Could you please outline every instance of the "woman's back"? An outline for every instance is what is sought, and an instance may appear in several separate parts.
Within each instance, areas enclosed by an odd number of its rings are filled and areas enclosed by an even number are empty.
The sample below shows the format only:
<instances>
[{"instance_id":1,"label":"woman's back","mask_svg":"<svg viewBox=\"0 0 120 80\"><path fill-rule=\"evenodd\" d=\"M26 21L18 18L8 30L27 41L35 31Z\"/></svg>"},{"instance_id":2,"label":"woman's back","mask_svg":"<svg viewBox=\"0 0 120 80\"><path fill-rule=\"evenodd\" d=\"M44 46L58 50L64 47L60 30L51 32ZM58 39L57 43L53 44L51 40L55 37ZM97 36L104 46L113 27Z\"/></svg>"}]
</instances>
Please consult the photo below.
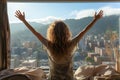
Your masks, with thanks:
<instances>
[{"instance_id":1,"label":"woman's back","mask_svg":"<svg viewBox=\"0 0 120 80\"><path fill-rule=\"evenodd\" d=\"M59 53L57 53L55 49L52 47L48 47L47 51L48 53L49 59L50 71L49 76L49 80L73 80L73 65L72 58L73 56L72 52L74 52L75 48L75 46L71 45L70 41L66 46L68 47L62 47L64 48L64 52L62 53L57 52Z\"/></svg>"}]
</instances>

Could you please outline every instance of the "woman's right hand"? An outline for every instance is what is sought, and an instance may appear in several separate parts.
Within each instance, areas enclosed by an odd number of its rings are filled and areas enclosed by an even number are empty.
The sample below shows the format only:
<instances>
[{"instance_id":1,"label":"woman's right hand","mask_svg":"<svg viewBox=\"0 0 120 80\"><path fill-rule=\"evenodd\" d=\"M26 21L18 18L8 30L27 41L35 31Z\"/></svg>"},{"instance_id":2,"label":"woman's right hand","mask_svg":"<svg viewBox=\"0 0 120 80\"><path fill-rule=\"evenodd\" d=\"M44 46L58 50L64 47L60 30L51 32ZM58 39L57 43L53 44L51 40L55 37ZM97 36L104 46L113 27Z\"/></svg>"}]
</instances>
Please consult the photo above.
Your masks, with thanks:
<instances>
[{"instance_id":1,"label":"woman's right hand","mask_svg":"<svg viewBox=\"0 0 120 80\"><path fill-rule=\"evenodd\" d=\"M25 21L25 13L24 12L22 13L21 14L20 10L16 10L15 15L16 17L22 21Z\"/></svg>"}]
</instances>

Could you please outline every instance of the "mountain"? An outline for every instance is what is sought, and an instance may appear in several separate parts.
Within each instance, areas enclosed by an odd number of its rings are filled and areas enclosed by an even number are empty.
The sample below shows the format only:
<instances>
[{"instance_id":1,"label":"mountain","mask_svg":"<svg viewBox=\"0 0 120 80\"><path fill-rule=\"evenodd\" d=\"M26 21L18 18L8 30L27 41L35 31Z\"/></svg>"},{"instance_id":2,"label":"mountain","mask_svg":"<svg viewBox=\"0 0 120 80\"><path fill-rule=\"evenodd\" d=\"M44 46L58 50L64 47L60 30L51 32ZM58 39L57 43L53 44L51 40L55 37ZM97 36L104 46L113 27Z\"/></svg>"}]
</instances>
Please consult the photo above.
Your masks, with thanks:
<instances>
[{"instance_id":1,"label":"mountain","mask_svg":"<svg viewBox=\"0 0 120 80\"><path fill-rule=\"evenodd\" d=\"M99 34L104 33L107 29L116 30L118 33L119 31L119 23L120 25L119 20L120 16L114 15L110 16L108 16L104 17L98 21L96 23L88 32L87 34L91 33L95 34ZM36 37L27 29L23 23L13 23L15 24L10 24L11 34L11 38L13 41L17 41L19 40L24 41L28 40L32 41L30 40L38 41ZM81 31L91 22L93 18L91 17L85 17L87 18L77 19L67 19L63 21L68 25L70 29L73 34L73 36L80 32ZM39 32L45 37L46 36L46 32L49 25L50 24L43 24L32 22L29 23Z\"/></svg>"},{"instance_id":2,"label":"mountain","mask_svg":"<svg viewBox=\"0 0 120 80\"><path fill-rule=\"evenodd\" d=\"M19 32L20 31L25 31L23 30L27 29L23 23L11 23L10 26L11 33ZM36 28L40 26L42 27L44 25L36 22L28 22L35 28Z\"/></svg>"},{"instance_id":3,"label":"mountain","mask_svg":"<svg viewBox=\"0 0 120 80\"><path fill-rule=\"evenodd\" d=\"M98 21L96 23L88 32L89 33L99 34L104 32L108 29L120 31L118 30L119 28L119 20L120 16L112 15L114 16L108 16L104 17ZM92 20L94 18L90 17L86 17L86 18L75 20L76 19L71 19L65 20L65 24L66 22L70 27L71 32L75 34L73 35L75 35L79 32L83 30Z\"/></svg>"}]
</instances>

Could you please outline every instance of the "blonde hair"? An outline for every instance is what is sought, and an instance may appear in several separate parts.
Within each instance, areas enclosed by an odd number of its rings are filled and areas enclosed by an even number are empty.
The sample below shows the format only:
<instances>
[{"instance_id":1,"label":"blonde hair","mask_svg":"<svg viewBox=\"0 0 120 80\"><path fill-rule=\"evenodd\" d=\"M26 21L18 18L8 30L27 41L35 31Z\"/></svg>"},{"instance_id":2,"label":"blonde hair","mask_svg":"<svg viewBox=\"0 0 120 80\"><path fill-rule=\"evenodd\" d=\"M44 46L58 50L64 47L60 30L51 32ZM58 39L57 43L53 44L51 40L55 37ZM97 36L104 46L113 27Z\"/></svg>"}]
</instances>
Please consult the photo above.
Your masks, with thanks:
<instances>
[{"instance_id":1,"label":"blonde hair","mask_svg":"<svg viewBox=\"0 0 120 80\"><path fill-rule=\"evenodd\" d=\"M67 48L67 44L69 40L70 40L72 35L67 25L62 21L56 21L51 24L50 25L47 31L47 39L52 43L52 47L53 47L56 52L57 50L57 53L60 53L65 51L63 50Z\"/></svg>"}]
</instances>

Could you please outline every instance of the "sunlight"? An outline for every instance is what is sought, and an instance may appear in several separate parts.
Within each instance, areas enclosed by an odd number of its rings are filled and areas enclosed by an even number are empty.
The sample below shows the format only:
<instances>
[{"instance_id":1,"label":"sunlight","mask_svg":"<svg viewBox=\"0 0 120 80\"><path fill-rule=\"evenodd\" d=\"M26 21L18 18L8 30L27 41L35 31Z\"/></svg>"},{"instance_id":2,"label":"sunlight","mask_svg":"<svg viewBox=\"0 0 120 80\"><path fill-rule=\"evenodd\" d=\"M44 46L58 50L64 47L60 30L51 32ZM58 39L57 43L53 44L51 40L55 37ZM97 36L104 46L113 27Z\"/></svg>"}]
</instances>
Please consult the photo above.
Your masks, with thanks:
<instances>
[{"instance_id":1,"label":"sunlight","mask_svg":"<svg viewBox=\"0 0 120 80\"><path fill-rule=\"evenodd\" d=\"M8 9L8 11L9 19L10 23L14 23L19 22L21 21L18 21L14 15L14 14L17 8L18 9L23 11L25 8L26 6L27 8L26 3L8 3L8 7L7 5Z\"/></svg>"}]
</instances>

